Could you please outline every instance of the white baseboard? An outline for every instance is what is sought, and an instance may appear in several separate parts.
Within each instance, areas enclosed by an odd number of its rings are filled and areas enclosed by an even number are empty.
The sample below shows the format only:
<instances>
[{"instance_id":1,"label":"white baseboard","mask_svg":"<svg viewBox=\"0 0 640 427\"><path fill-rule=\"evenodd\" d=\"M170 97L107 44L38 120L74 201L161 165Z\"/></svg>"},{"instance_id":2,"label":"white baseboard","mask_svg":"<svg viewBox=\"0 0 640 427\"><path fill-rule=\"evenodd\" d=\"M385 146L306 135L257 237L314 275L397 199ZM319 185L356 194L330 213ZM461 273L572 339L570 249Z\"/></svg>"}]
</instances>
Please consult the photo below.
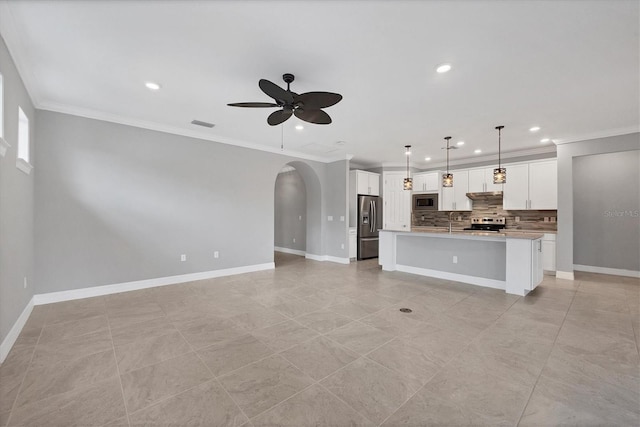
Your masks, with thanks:
<instances>
[{"instance_id":1,"label":"white baseboard","mask_svg":"<svg viewBox=\"0 0 640 427\"><path fill-rule=\"evenodd\" d=\"M561 271L557 270L556 273L556 278L560 279L571 280L575 280L573 271L569 272Z\"/></svg>"},{"instance_id":2,"label":"white baseboard","mask_svg":"<svg viewBox=\"0 0 640 427\"><path fill-rule=\"evenodd\" d=\"M267 263L240 267L217 270L158 278L107 285L34 295L33 300L34 305L39 305L64 301L86 298L106 295L123 292L175 284L226 276L265 270L271 269L275 269L275 263Z\"/></svg>"},{"instance_id":3,"label":"white baseboard","mask_svg":"<svg viewBox=\"0 0 640 427\"><path fill-rule=\"evenodd\" d=\"M506 281L471 276L454 273L422 268L415 267L397 264L395 269L398 271L430 277L455 281L491 288L505 290L506 288Z\"/></svg>"},{"instance_id":4,"label":"white baseboard","mask_svg":"<svg viewBox=\"0 0 640 427\"><path fill-rule=\"evenodd\" d=\"M26 323L33 309L34 305L34 299L32 297L18 318L9 332L0 345L0 364L3 363L17 339Z\"/></svg>"},{"instance_id":5,"label":"white baseboard","mask_svg":"<svg viewBox=\"0 0 640 427\"><path fill-rule=\"evenodd\" d=\"M574 270L578 271L596 273L621 276L629 277L640 278L640 271L621 269L610 268L604 267L590 266L574 264Z\"/></svg>"},{"instance_id":6,"label":"white baseboard","mask_svg":"<svg viewBox=\"0 0 640 427\"><path fill-rule=\"evenodd\" d=\"M274 251L290 254L302 256L303 256L307 255L305 251L287 248L281 247L274 247Z\"/></svg>"},{"instance_id":7,"label":"white baseboard","mask_svg":"<svg viewBox=\"0 0 640 427\"><path fill-rule=\"evenodd\" d=\"M350 264L350 259L348 258L343 258L326 255L314 255L316 254L305 253L305 258L317 261L328 261L343 264Z\"/></svg>"}]
</instances>

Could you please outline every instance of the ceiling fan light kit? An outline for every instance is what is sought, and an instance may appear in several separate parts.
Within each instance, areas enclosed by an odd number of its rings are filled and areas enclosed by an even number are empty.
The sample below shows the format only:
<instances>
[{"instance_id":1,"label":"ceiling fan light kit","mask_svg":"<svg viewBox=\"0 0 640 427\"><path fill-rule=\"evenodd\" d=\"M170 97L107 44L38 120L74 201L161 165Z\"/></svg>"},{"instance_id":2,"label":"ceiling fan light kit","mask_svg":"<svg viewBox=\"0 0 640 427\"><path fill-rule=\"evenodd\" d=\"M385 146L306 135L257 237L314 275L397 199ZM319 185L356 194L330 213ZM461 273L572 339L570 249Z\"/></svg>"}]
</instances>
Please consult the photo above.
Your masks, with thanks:
<instances>
[{"instance_id":1,"label":"ceiling fan light kit","mask_svg":"<svg viewBox=\"0 0 640 427\"><path fill-rule=\"evenodd\" d=\"M275 101L274 103L268 102L248 102L234 103L226 104L229 106L251 108L267 108L280 107L281 109L270 114L267 119L268 124L272 126L278 125L289 119L293 115L299 119L310 123L319 124L329 124L333 121L330 116L322 110L336 104L342 100L342 95L330 92L310 92L298 94L290 90L290 84L296 79L293 74L287 73L283 75L283 79L287 86L286 90L268 80L264 79L259 79L259 86L261 90Z\"/></svg>"}]
</instances>

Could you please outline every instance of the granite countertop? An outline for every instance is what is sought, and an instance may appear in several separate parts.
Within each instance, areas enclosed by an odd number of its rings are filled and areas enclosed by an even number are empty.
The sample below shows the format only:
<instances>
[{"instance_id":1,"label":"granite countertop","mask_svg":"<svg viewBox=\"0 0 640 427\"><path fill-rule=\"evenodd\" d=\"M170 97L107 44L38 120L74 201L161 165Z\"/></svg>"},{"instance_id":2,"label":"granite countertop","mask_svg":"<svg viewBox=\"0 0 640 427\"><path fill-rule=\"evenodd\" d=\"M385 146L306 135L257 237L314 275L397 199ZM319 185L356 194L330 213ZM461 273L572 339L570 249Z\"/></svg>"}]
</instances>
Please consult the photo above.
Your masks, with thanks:
<instances>
[{"instance_id":1,"label":"granite countertop","mask_svg":"<svg viewBox=\"0 0 640 427\"><path fill-rule=\"evenodd\" d=\"M405 233L423 233L442 234L462 236L498 237L506 237L511 238L535 240L544 236L544 232L532 231L525 232L517 230L506 232L490 232L465 230L462 228L453 228L450 234L448 227L412 227L411 231L383 230L384 231L393 231Z\"/></svg>"}]
</instances>

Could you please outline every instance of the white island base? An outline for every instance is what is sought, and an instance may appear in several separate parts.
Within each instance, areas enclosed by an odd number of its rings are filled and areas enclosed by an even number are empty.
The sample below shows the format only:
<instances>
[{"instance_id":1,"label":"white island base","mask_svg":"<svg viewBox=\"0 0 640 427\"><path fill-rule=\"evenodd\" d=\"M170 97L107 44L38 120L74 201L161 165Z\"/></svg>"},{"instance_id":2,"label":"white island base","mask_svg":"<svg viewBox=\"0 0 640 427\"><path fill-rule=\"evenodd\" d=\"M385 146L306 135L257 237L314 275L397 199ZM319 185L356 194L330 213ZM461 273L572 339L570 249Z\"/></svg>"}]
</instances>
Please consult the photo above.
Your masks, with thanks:
<instances>
[{"instance_id":1,"label":"white island base","mask_svg":"<svg viewBox=\"0 0 640 427\"><path fill-rule=\"evenodd\" d=\"M462 232L408 232L381 230L379 244L379 263L384 271L399 271L504 290L508 293L523 296L529 294L543 279L542 260L542 235Z\"/></svg>"}]
</instances>

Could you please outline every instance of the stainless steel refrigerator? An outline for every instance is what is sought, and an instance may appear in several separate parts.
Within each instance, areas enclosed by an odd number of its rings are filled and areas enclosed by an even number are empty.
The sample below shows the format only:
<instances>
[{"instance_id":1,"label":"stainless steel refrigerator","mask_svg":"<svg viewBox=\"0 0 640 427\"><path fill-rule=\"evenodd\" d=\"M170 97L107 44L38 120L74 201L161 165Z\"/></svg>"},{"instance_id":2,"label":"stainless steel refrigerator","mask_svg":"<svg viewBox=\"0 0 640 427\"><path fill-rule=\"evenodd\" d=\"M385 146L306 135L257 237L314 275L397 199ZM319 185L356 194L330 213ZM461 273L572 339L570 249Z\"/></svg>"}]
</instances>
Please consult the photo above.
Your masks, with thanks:
<instances>
[{"instance_id":1,"label":"stainless steel refrigerator","mask_svg":"<svg viewBox=\"0 0 640 427\"><path fill-rule=\"evenodd\" d=\"M358 198L358 216L357 245L357 259L359 260L378 257L379 234L378 230L381 228L382 220L382 211L381 198L377 196L368 196L360 195Z\"/></svg>"}]
</instances>

